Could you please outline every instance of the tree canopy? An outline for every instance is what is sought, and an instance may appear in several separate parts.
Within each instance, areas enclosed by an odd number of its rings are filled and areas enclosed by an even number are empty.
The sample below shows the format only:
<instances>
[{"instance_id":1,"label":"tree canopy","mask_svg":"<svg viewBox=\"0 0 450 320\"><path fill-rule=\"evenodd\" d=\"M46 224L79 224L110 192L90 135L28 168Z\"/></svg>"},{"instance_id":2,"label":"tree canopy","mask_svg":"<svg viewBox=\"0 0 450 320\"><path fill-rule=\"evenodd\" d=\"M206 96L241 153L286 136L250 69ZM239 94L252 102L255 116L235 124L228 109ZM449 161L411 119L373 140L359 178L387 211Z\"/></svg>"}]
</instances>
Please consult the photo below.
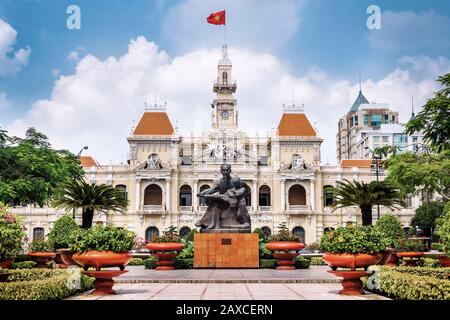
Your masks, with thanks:
<instances>
[{"instance_id":1,"label":"tree canopy","mask_svg":"<svg viewBox=\"0 0 450 320\"><path fill-rule=\"evenodd\" d=\"M76 156L67 150L56 150L52 148L46 136L38 131L34 128L29 128L25 134L25 138L21 138L14 136L9 136L6 130L0 129L0 200L6 204L11 206L35 204L41 206L48 205L50 200L54 193L61 183L75 179L80 179L83 175L83 171Z\"/></svg>"}]
</instances>

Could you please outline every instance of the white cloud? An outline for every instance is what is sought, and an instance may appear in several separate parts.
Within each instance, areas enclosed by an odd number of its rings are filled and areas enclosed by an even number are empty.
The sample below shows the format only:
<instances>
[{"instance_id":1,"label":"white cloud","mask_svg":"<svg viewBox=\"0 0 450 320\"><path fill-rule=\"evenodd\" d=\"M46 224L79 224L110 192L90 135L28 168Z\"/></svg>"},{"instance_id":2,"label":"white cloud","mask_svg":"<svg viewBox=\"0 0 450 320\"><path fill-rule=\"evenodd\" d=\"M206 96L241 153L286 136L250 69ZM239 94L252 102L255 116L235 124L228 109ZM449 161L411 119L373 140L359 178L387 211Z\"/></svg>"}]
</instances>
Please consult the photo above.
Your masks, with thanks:
<instances>
[{"instance_id":1,"label":"white cloud","mask_svg":"<svg viewBox=\"0 0 450 320\"><path fill-rule=\"evenodd\" d=\"M17 31L14 29L7 23L4 20L0 19L0 75L3 75L11 73L15 73L19 71L21 67L27 64L31 51L30 47L18 49L14 52L13 45L15 44L17 35Z\"/></svg>"},{"instance_id":2,"label":"white cloud","mask_svg":"<svg viewBox=\"0 0 450 320\"><path fill-rule=\"evenodd\" d=\"M2 92L0 92L0 109L10 107L11 105L10 101L9 101L7 96L6 93Z\"/></svg>"},{"instance_id":3,"label":"white cloud","mask_svg":"<svg viewBox=\"0 0 450 320\"><path fill-rule=\"evenodd\" d=\"M224 26L219 26L208 24L206 19L210 13L226 9L226 18L227 38L232 40L232 45L242 47L251 47L257 49L261 49L267 52L276 49L285 44L291 39L298 29L300 20L299 15L301 6L304 0L286 0L282 1L262 0L227 0L213 1L189 0L180 3L173 7L164 18L162 25L162 35L167 42L184 51L194 49L200 46L216 47L224 42Z\"/></svg>"},{"instance_id":4,"label":"white cloud","mask_svg":"<svg viewBox=\"0 0 450 320\"><path fill-rule=\"evenodd\" d=\"M68 54L67 59L67 60L71 61L75 61L75 62L80 60L79 53L79 52L75 50L73 51L72 51Z\"/></svg>"},{"instance_id":5,"label":"white cloud","mask_svg":"<svg viewBox=\"0 0 450 320\"><path fill-rule=\"evenodd\" d=\"M386 11L382 13L381 23L382 28L378 30L369 31L369 41L372 46L387 49L398 49L405 50L417 48L431 48L435 49L442 48L450 48L450 43L448 40L450 37L450 18L445 16L440 15L431 9L430 11L416 13L412 11L402 11L398 12Z\"/></svg>"},{"instance_id":6,"label":"white cloud","mask_svg":"<svg viewBox=\"0 0 450 320\"><path fill-rule=\"evenodd\" d=\"M89 152L102 163L123 160L128 150L127 137L134 121L138 120L143 111L145 99L152 103L156 89L159 104L167 100L169 117L186 133L210 129L210 105L214 96L211 85L217 76L216 68L220 55L220 50L199 49L176 57L171 58L155 44L140 37L130 42L128 52L118 58L110 57L102 61L89 54L80 60L73 75L61 76L55 83L51 98L37 101L26 115L7 126L11 134L22 135L28 126L34 126L48 135L54 145L60 148L68 148L75 152L85 145L89 145ZM314 67L300 77L294 77L275 56L239 48L231 48L229 54L233 64L233 74L238 86L236 96L238 103L240 128L251 133L277 125L281 115L282 103L291 103L293 92L297 103L304 103L306 112L312 123L316 122L320 135L325 139L322 149L322 162L335 163L335 137L338 119L348 111L358 93L358 84L334 78L318 67ZM390 103L392 108L400 112L402 122L409 118L411 95L414 95L417 105L421 105L437 88L436 77L450 70L450 62L444 58L433 60L427 57L404 57L397 68L378 81L367 79L362 84L364 93L369 100Z\"/></svg>"}]
</instances>

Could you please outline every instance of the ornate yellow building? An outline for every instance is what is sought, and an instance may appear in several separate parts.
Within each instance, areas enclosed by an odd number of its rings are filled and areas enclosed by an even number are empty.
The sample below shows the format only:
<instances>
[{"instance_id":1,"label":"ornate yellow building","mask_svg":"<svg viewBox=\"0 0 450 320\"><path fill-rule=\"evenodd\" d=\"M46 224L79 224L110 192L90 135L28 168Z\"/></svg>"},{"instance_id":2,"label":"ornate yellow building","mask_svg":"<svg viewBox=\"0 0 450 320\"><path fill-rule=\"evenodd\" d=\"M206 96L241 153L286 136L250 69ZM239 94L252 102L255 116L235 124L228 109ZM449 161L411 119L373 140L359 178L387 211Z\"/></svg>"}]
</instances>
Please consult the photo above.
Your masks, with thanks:
<instances>
[{"instance_id":1,"label":"ornate yellow building","mask_svg":"<svg viewBox=\"0 0 450 320\"><path fill-rule=\"evenodd\" d=\"M166 113L166 107L157 105L147 106L140 120L128 138L130 148L128 165L98 165L92 157L81 157L86 179L90 182L109 184L123 189L129 201L128 209L122 214L97 214L94 218L95 223L112 223L119 226L124 226L146 239L174 224L182 234L194 227L195 221L203 215L206 207L195 194L212 185L214 180L220 177L220 165L225 162L232 164L232 174L237 174L252 190L246 200L252 222L252 229L259 227L268 233L275 231L280 223L284 222L307 243L316 242L327 228L360 221L360 213L358 207L353 207L332 211L330 194L326 186L334 186L342 179L371 181L375 178L370 169L371 160L342 160L339 166L321 166L320 149L322 141L308 119L302 108L295 105L284 107L278 126L274 132L265 136L249 136L238 127L238 112L234 94L238 86L232 78L232 65L225 45L218 66L218 75L213 87L215 97L211 106L211 129L200 136L180 136ZM30 238L47 234L53 223L62 212L51 208L28 208L13 208L16 213L25 216ZM406 228L419 203L417 199L411 199L410 208L395 212ZM390 212L385 208L381 208L382 215ZM374 207L374 221L377 212Z\"/></svg>"}]
</instances>

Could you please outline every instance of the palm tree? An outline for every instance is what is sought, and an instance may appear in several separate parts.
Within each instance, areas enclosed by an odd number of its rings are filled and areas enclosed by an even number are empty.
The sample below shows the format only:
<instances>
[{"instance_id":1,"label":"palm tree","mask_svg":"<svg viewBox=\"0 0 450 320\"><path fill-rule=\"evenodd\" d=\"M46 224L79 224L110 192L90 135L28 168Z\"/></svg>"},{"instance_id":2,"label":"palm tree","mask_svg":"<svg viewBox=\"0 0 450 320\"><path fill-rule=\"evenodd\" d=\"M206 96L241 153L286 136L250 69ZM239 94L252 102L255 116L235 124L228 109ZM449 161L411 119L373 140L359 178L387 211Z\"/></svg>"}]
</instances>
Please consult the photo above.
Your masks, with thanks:
<instances>
[{"instance_id":1,"label":"palm tree","mask_svg":"<svg viewBox=\"0 0 450 320\"><path fill-rule=\"evenodd\" d=\"M82 209L82 228L89 228L92 226L93 216L95 211L104 212L112 211L115 212L120 212L128 207L128 201L124 195L122 190L103 184L89 184L83 180L82 181L74 180L65 184L55 195L53 202L53 206L57 208L69 210Z\"/></svg>"},{"instance_id":2,"label":"palm tree","mask_svg":"<svg viewBox=\"0 0 450 320\"><path fill-rule=\"evenodd\" d=\"M375 205L381 205L389 208L390 209L398 209L401 207L407 207L403 197L397 188L391 184L385 181L373 181L369 183L354 181L356 180L350 181L346 179L338 183L337 187L333 188L333 203L334 211L340 208L352 206L357 206L360 208L362 216L362 225L372 225L372 207Z\"/></svg>"}]
</instances>

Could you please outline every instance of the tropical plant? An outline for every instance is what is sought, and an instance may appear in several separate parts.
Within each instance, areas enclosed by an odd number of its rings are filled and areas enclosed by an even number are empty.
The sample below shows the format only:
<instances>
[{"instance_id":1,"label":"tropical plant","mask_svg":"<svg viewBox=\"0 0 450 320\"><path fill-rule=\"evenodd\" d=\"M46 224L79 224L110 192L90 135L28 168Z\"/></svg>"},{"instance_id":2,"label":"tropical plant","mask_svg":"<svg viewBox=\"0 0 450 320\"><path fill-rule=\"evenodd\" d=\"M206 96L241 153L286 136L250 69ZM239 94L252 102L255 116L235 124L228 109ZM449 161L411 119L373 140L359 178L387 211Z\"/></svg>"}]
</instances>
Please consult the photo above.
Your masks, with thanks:
<instances>
[{"instance_id":1,"label":"tropical plant","mask_svg":"<svg viewBox=\"0 0 450 320\"><path fill-rule=\"evenodd\" d=\"M412 219L410 224L417 227L421 229L431 229L436 227L436 220L440 217L444 210L445 203L441 202L431 202L429 203L425 203L415 210L415 214Z\"/></svg>"},{"instance_id":2,"label":"tropical plant","mask_svg":"<svg viewBox=\"0 0 450 320\"><path fill-rule=\"evenodd\" d=\"M79 253L95 250L100 251L112 251L117 253L130 251L135 246L136 234L122 227L115 227L111 225L103 226L99 225L89 229L78 229L71 233L68 243L69 245L69 250Z\"/></svg>"},{"instance_id":3,"label":"tropical plant","mask_svg":"<svg viewBox=\"0 0 450 320\"><path fill-rule=\"evenodd\" d=\"M383 234L376 228L372 226L352 226L350 227L338 227L336 230L328 232L321 237L320 244L321 250L324 252L339 254L344 253L355 254L362 253L373 254L382 252L386 250L388 244Z\"/></svg>"},{"instance_id":4,"label":"tropical plant","mask_svg":"<svg viewBox=\"0 0 450 320\"><path fill-rule=\"evenodd\" d=\"M175 226L172 225L168 227L166 231L163 231L163 235L159 236L155 236L151 241L152 242L180 242L181 238L178 234Z\"/></svg>"},{"instance_id":5,"label":"tropical plant","mask_svg":"<svg viewBox=\"0 0 450 320\"><path fill-rule=\"evenodd\" d=\"M25 134L25 138L20 138L13 136L8 136L6 130L0 130L0 201L12 206L25 206L31 204L36 204L40 206L48 205L51 198L60 184L71 179L80 179L83 175L83 171L78 160L75 155L66 150L56 150L52 149L46 136L33 128L29 128Z\"/></svg>"},{"instance_id":6,"label":"tropical plant","mask_svg":"<svg viewBox=\"0 0 450 320\"><path fill-rule=\"evenodd\" d=\"M29 249L30 252L53 252L54 250L53 244L49 241L45 240L35 240L31 242Z\"/></svg>"},{"instance_id":7,"label":"tropical plant","mask_svg":"<svg viewBox=\"0 0 450 320\"><path fill-rule=\"evenodd\" d=\"M384 235L389 247L393 248L396 242L404 236L404 231L402 225L400 221L397 217L392 214L388 214L380 217L380 218L376 223L375 227Z\"/></svg>"},{"instance_id":8,"label":"tropical plant","mask_svg":"<svg viewBox=\"0 0 450 320\"><path fill-rule=\"evenodd\" d=\"M290 232L286 225L286 222L282 222L278 227L278 232L269 236L268 241L269 242L288 241L298 242L300 240L298 236L295 235Z\"/></svg>"},{"instance_id":9,"label":"tropical plant","mask_svg":"<svg viewBox=\"0 0 450 320\"><path fill-rule=\"evenodd\" d=\"M117 212L121 212L128 207L128 200L123 197L123 191L117 188L103 184L90 184L83 180L72 180L64 185L56 194L53 203L54 207L69 210L82 209L82 228L86 229L91 227L95 211L107 213L108 211Z\"/></svg>"},{"instance_id":10,"label":"tropical plant","mask_svg":"<svg viewBox=\"0 0 450 320\"><path fill-rule=\"evenodd\" d=\"M346 179L341 182L338 182L338 186L332 189L334 200L333 204L334 210L345 207L353 206L357 206L360 208L362 216L362 225L372 225L372 207L375 205L381 205L391 209L398 209L401 207L407 207L404 198L395 186L385 181L371 181L370 183L360 182L353 180L352 182Z\"/></svg>"},{"instance_id":11,"label":"tropical plant","mask_svg":"<svg viewBox=\"0 0 450 320\"><path fill-rule=\"evenodd\" d=\"M395 249L400 252L422 252L424 251L424 247L423 243L419 240L418 240L405 237L398 240L395 245Z\"/></svg>"},{"instance_id":12,"label":"tropical plant","mask_svg":"<svg viewBox=\"0 0 450 320\"><path fill-rule=\"evenodd\" d=\"M79 229L79 227L71 216L67 215L61 215L55 222L51 230L48 235L48 241L52 242L55 250L69 247L68 246L68 242L70 234L74 231Z\"/></svg>"},{"instance_id":13,"label":"tropical plant","mask_svg":"<svg viewBox=\"0 0 450 320\"><path fill-rule=\"evenodd\" d=\"M184 244L184 247L182 251L178 254L177 259L193 259L194 257L194 242L192 241L188 241L185 239L181 239L180 242Z\"/></svg>"},{"instance_id":14,"label":"tropical plant","mask_svg":"<svg viewBox=\"0 0 450 320\"><path fill-rule=\"evenodd\" d=\"M21 218L7 212L6 206L0 202L0 261L8 259L22 252L22 240L25 235L24 229Z\"/></svg>"},{"instance_id":15,"label":"tropical plant","mask_svg":"<svg viewBox=\"0 0 450 320\"><path fill-rule=\"evenodd\" d=\"M440 238L441 242L441 249L445 254L448 257L450 257L450 202L447 202L445 207L444 210L444 214L438 219L437 223L438 229L436 233L437 233Z\"/></svg>"}]
</instances>

